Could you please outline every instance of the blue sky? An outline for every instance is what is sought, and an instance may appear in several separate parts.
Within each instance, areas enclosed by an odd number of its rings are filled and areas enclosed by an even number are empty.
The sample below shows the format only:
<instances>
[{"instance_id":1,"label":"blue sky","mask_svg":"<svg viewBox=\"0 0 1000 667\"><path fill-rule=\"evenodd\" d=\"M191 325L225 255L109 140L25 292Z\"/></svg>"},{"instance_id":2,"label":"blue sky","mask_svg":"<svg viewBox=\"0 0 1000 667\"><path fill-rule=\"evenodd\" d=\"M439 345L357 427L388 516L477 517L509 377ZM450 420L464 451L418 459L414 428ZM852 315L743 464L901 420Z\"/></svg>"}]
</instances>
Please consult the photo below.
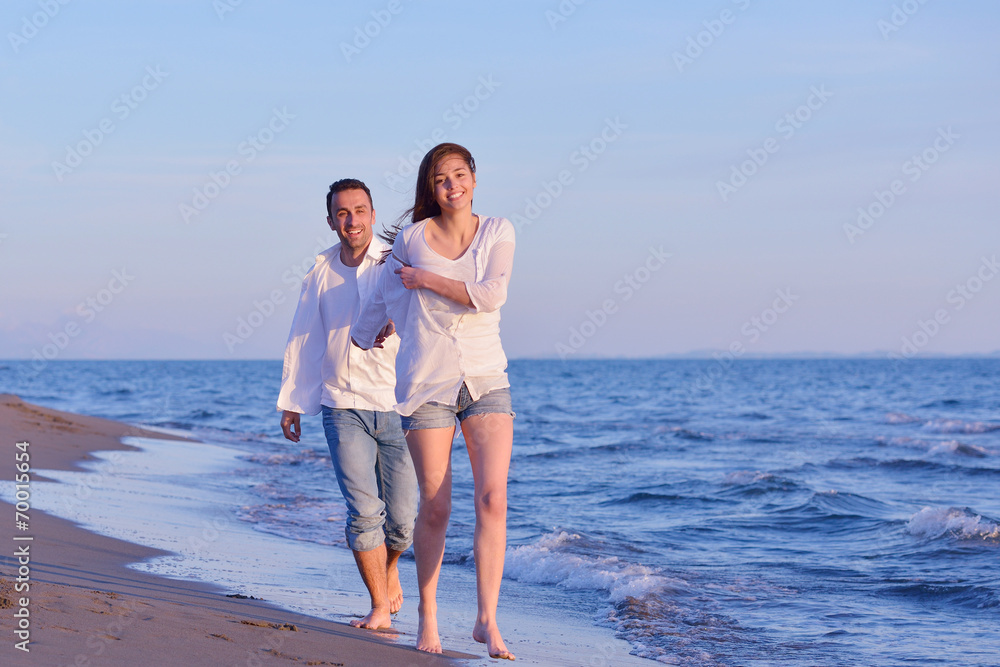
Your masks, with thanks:
<instances>
[{"instance_id":1,"label":"blue sky","mask_svg":"<svg viewBox=\"0 0 1000 667\"><path fill-rule=\"evenodd\" d=\"M477 213L508 216L518 227L518 251L501 331L509 357L639 357L729 349L735 355L819 352L913 356L1000 351L1000 227L997 220L1000 168L1000 7L991 2L848 1L833 3L735 1L610 3L597 0L479 3L392 1L342 3L186 0L138 2L9 1L0 10L0 197L0 358L280 358L302 275L316 251L337 241L324 223L323 198L329 182L352 175L372 186L378 222L391 223L412 201L408 159L443 137L469 146L478 163Z\"/></svg>"}]
</instances>

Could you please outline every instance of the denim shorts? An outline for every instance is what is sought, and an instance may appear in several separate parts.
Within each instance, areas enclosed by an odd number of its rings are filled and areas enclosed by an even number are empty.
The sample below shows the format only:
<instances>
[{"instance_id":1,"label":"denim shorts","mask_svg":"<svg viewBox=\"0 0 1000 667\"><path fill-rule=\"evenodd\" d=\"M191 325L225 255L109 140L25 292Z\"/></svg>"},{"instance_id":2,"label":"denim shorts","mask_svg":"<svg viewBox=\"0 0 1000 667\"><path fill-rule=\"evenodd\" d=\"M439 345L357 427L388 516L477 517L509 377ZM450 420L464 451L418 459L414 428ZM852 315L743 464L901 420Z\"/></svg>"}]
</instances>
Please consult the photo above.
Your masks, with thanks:
<instances>
[{"instance_id":1,"label":"denim shorts","mask_svg":"<svg viewBox=\"0 0 1000 667\"><path fill-rule=\"evenodd\" d=\"M456 417L460 423L471 416L497 413L510 415L512 418L516 416L512 409L510 389L506 387L493 390L473 401L464 382L459 393L456 405L448 405L437 402L429 402L422 405L409 416L401 416L402 427L404 431L451 427L455 425Z\"/></svg>"}]
</instances>

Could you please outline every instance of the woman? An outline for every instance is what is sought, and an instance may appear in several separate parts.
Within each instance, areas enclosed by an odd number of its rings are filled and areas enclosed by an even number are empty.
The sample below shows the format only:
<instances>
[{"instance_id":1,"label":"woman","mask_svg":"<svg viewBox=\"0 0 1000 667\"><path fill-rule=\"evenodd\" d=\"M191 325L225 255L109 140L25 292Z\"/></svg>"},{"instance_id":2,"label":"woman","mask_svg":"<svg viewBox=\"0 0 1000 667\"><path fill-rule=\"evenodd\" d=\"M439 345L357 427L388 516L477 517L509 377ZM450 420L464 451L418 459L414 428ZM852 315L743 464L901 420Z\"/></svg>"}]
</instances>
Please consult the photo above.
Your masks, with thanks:
<instances>
[{"instance_id":1,"label":"woman","mask_svg":"<svg viewBox=\"0 0 1000 667\"><path fill-rule=\"evenodd\" d=\"M447 142L432 149L423 159L418 172L414 207L404 215L413 222L388 235L394 246L388 261L395 273L383 272L379 288L365 307L351 334L361 347L371 347L389 317L396 325L401 341L396 361L398 409L420 487L420 505L413 538L420 594L417 648L429 652L442 652L436 618L436 593L451 505L451 451L457 416L465 439L474 477L476 522L474 538L478 608L473 638L487 645L491 658L516 659L505 645L495 619L506 544L506 486L513 441L513 417L505 357L499 337L500 307L505 303L515 247L513 225L505 218L485 218L472 213L473 192L476 186L475 163L467 148Z\"/></svg>"}]
</instances>

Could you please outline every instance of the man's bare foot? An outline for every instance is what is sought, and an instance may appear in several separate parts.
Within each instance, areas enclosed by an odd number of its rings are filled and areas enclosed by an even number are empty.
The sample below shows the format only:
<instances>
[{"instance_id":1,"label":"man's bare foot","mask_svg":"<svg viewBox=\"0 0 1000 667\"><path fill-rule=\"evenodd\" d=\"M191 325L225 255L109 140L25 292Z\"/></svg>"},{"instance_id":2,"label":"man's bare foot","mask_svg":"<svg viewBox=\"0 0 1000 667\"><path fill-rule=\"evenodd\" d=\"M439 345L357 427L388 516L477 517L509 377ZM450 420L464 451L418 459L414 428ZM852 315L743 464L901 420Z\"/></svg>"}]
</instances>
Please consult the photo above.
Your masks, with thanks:
<instances>
[{"instance_id":1,"label":"man's bare foot","mask_svg":"<svg viewBox=\"0 0 1000 667\"><path fill-rule=\"evenodd\" d=\"M398 568L394 562L387 570L387 584L389 603L389 609L391 614L397 613L401 608L403 601L403 594L399 578Z\"/></svg>"},{"instance_id":2,"label":"man's bare foot","mask_svg":"<svg viewBox=\"0 0 1000 667\"><path fill-rule=\"evenodd\" d=\"M432 653L442 653L442 649L437 627L436 612L431 613L420 610L419 614L418 631L418 635L416 647L419 650Z\"/></svg>"},{"instance_id":3,"label":"man's bare foot","mask_svg":"<svg viewBox=\"0 0 1000 667\"><path fill-rule=\"evenodd\" d=\"M503 640L499 629L495 623L490 626L477 621L473 631L473 637L477 642L486 644L490 658L500 659L515 660L516 658L507 648Z\"/></svg>"},{"instance_id":4,"label":"man's bare foot","mask_svg":"<svg viewBox=\"0 0 1000 667\"><path fill-rule=\"evenodd\" d=\"M350 626L366 629L378 629L391 627L391 617L388 608L373 608L364 618L353 620L349 622Z\"/></svg>"}]
</instances>

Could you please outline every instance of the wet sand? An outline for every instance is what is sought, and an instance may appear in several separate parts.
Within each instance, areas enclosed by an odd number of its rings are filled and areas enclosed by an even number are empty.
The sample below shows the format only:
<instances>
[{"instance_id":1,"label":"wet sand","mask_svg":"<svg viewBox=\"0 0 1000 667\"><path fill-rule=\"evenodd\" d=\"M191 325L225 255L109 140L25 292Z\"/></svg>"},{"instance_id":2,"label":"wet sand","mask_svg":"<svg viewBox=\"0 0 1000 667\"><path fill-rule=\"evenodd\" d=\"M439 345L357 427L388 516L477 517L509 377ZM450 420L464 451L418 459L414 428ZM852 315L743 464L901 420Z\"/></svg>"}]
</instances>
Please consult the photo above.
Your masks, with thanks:
<instances>
[{"instance_id":1,"label":"wet sand","mask_svg":"<svg viewBox=\"0 0 1000 667\"><path fill-rule=\"evenodd\" d=\"M388 631L372 632L284 610L262 601L227 597L225 591L202 583L168 579L129 569L128 564L164 554L160 551L91 533L70 522L29 508L27 531L15 528L15 506L0 501L9 528L0 563L0 633L5 645L0 652L6 664L69 665L138 665L142 664L233 665L461 665L480 656L449 652L444 656L427 655L409 647L413 639ZM15 480L17 443L26 441L31 469L79 470L78 462L91 458L91 452L132 449L119 440L126 435L174 440L179 438L99 418L76 415L28 404L11 395L0 395L0 440L6 461L0 464L4 480ZM15 633L27 621L28 645ZM95 494L81 502L101 502ZM22 565L28 569L27 577L18 573ZM31 480L44 478L31 473Z\"/></svg>"}]
</instances>

